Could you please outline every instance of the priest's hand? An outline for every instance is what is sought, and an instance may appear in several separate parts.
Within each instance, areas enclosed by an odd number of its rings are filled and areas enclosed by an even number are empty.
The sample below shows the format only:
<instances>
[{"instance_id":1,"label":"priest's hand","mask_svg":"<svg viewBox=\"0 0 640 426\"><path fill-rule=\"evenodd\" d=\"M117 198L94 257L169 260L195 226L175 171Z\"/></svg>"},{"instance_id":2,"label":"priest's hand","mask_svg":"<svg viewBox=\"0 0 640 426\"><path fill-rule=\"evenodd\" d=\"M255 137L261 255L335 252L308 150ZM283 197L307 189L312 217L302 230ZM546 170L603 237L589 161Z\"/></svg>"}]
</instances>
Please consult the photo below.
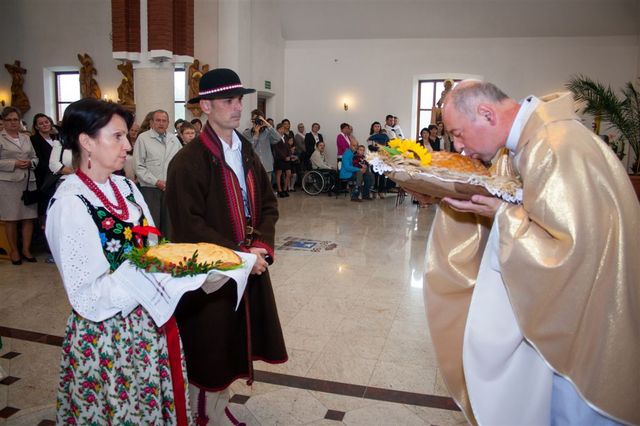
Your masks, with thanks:
<instances>
[{"instance_id":1,"label":"priest's hand","mask_svg":"<svg viewBox=\"0 0 640 426\"><path fill-rule=\"evenodd\" d=\"M455 210L462 212L468 212L492 218L494 217L496 212L503 201L495 197L479 195L473 195L470 200L461 200L448 197L443 198L443 201L450 205Z\"/></svg>"},{"instance_id":2,"label":"priest's hand","mask_svg":"<svg viewBox=\"0 0 640 426\"><path fill-rule=\"evenodd\" d=\"M254 247L250 247L249 251L257 256L257 260L252 269L251 274L261 275L263 273L267 270L268 264L265 258L268 253L266 249L262 248Z\"/></svg>"}]
</instances>

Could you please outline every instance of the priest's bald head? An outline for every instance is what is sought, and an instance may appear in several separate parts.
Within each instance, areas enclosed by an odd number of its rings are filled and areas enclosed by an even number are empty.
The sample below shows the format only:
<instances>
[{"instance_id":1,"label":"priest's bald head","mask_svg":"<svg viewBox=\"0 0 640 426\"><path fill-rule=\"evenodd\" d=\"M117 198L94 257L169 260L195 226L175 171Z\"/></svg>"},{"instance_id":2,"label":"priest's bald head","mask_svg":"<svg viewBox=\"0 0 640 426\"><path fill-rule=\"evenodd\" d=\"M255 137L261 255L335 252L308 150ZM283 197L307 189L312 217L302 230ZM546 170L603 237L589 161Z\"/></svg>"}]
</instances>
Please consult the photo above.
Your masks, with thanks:
<instances>
[{"instance_id":1,"label":"priest's bald head","mask_svg":"<svg viewBox=\"0 0 640 426\"><path fill-rule=\"evenodd\" d=\"M457 85L447 96L443 112L443 120L446 128L457 151L486 162L490 161L501 147L505 146L508 135L519 109L519 104L501 91L498 87L491 83L474 80L465 80Z\"/></svg>"}]
</instances>

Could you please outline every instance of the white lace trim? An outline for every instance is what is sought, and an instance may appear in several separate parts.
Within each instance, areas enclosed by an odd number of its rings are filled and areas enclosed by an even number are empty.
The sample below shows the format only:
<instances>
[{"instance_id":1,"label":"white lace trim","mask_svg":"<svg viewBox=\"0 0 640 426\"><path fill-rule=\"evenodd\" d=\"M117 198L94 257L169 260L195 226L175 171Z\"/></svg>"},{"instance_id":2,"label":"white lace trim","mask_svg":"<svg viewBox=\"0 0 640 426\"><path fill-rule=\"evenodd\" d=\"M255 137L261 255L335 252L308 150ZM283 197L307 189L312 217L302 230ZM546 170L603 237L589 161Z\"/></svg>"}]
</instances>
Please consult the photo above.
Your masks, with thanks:
<instances>
[{"instance_id":1,"label":"white lace trim","mask_svg":"<svg viewBox=\"0 0 640 426\"><path fill-rule=\"evenodd\" d=\"M404 172L408 174L413 178L420 179L421 177L428 178L435 178L441 181L448 182L458 182L482 186L491 194L503 200L514 204L518 204L522 203L522 188L512 189L509 184L512 180L499 176L490 176L490 177L471 175L466 179L461 179L458 177L447 177L440 174L430 173L426 171L416 172L410 171L403 167L399 167L391 165L384 161L377 155L371 155L367 159L373 171L379 174L385 174L393 172Z\"/></svg>"}]
</instances>

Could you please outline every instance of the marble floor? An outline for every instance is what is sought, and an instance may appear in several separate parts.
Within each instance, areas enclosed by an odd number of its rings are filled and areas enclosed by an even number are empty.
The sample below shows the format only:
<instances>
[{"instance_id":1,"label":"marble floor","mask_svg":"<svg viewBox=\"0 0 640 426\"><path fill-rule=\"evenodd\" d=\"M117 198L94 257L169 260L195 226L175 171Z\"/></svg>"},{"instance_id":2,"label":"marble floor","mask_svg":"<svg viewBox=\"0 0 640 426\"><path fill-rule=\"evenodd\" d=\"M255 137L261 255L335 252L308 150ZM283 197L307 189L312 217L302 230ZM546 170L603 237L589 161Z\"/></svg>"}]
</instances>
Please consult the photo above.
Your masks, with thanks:
<instances>
[{"instance_id":1,"label":"marble floor","mask_svg":"<svg viewBox=\"0 0 640 426\"><path fill-rule=\"evenodd\" d=\"M311 196L296 191L291 197L279 200L281 217L277 227L276 260L270 271L290 359L279 366L256 362L256 380L251 387L238 380L232 387L232 410L238 419L249 425L343 424L348 425L446 425L465 424L464 418L448 395L438 370L430 340L424 308L422 288L426 239L434 212L434 208L419 208L408 200L396 208L395 195L369 202L354 203L343 197ZM0 354L0 366L10 375L0 382L0 425L49 425L55 419L54 408L61 338L70 308L55 266L43 263L45 256L40 254L38 263L15 266L0 259L0 334L3 344ZM314 240L315 244L293 244L300 240Z\"/></svg>"}]
</instances>

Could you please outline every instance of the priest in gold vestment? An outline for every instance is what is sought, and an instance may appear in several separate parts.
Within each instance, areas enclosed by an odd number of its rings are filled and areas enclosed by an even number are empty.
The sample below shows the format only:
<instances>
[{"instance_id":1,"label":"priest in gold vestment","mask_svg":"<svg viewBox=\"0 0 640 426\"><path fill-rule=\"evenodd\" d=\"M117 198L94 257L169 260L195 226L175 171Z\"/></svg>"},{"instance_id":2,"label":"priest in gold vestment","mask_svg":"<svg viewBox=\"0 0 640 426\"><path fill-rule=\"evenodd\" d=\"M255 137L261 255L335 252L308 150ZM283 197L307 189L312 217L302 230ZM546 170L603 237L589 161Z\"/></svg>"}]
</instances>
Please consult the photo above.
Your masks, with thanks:
<instances>
[{"instance_id":1,"label":"priest in gold vestment","mask_svg":"<svg viewBox=\"0 0 640 426\"><path fill-rule=\"evenodd\" d=\"M570 93L553 94L539 99L531 95L519 104L490 83L466 80L451 91L444 108L444 122L457 150L488 163L501 152L506 152L500 172L515 172L523 182L523 203L518 205L475 194L469 202L445 198L437 211L428 242L425 300L431 334L439 365L448 389L471 423L487 424L640 424L640 206L625 170L609 147L578 121Z\"/></svg>"}]
</instances>

